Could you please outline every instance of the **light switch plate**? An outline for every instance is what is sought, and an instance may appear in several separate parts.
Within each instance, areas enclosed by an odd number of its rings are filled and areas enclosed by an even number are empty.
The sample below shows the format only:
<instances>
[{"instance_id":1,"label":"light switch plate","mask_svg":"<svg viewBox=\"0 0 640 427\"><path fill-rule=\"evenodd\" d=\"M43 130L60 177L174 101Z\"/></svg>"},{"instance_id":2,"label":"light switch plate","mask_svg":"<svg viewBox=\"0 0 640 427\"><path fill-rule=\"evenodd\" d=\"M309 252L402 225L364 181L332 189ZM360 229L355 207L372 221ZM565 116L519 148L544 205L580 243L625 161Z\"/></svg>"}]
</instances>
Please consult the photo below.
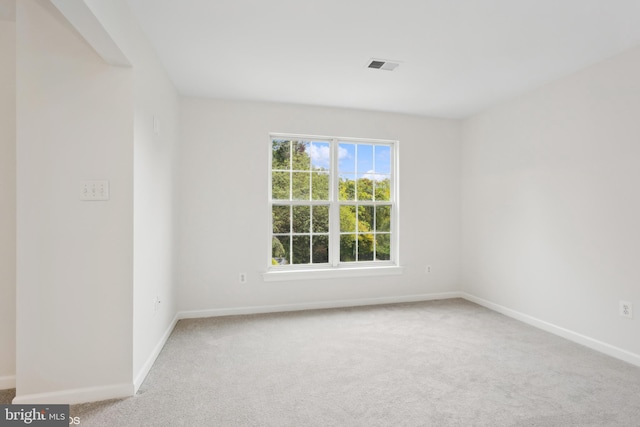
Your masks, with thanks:
<instances>
[{"instance_id":1,"label":"light switch plate","mask_svg":"<svg viewBox=\"0 0 640 427\"><path fill-rule=\"evenodd\" d=\"M80 200L85 201L104 201L109 200L109 180L86 180L81 182Z\"/></svg>"}]
</instances>

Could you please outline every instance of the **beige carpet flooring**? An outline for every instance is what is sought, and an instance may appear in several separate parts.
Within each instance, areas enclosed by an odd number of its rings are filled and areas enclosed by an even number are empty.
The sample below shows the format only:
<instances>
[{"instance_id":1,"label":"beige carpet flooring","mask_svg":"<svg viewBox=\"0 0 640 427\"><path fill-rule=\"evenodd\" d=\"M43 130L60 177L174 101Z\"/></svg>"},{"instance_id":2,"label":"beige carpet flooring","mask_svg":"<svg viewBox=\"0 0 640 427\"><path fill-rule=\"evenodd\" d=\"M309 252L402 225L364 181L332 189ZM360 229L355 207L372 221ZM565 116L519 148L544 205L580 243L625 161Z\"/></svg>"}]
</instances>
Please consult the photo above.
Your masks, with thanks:
<instances>
[{"instance_id":1,"label":"beige carpet flooring","mask_svg":"<svg viewBox=\"0 0 640 427\"><path fill-rule=\"evenodd\" d=\"M132 398L72 406L71 415L80 417L82 426L564 426L640 426L640 369L460 299L417 303L259 315L184 320L179 322L139 392Z\"/></svg>"},{"instance_id":2,"label":"beige carpet flooring","mask_svg":"<svg viewBox=\"0 0 640 427\"><path fill-rule=\"evenodd\" d=\"M10 404L11 402L15 396L15 389L9 389L7 390L0 390L0 404Z\"/></svg>"}]
</instances>

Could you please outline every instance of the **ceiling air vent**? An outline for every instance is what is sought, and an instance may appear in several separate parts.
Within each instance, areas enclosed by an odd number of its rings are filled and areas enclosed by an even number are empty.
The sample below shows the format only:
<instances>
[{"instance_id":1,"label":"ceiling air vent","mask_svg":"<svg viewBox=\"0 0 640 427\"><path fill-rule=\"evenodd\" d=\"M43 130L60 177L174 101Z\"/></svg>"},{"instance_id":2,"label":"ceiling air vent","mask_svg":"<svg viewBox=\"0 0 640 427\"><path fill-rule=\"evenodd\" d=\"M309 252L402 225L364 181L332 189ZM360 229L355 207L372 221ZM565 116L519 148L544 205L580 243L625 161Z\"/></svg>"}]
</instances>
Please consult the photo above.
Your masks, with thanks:
<instances>
[{"instance_id":1,"label":"ceiling air vent","mask_svg":"<svg viewBox=\"0 0 640 427\"><path fill-rule=\"evenodd\" d=\"M371 59L368 64L367 66L368 68L385 70L390 71L394 70L399 64L398 62L394 62L387 60L375 59Z\"/></svg>"}]
</instances>

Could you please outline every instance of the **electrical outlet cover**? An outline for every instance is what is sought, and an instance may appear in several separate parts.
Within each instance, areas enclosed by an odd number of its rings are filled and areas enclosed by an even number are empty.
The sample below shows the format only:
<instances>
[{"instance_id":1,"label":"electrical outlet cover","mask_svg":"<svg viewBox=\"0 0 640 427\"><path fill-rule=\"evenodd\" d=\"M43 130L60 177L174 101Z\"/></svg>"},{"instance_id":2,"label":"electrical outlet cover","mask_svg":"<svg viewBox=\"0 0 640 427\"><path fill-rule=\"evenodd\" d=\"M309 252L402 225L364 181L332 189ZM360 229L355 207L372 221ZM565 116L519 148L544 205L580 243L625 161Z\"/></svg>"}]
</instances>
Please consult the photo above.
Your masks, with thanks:
<instances>
[{"instance_id":1,"label":"electrical outlet cover","mask_svg":"<svg viewBox=\"0 0 640 427\"><path fill-rule=\"evenodd\" d=\"M619 312L620 316L630 318L634 317L633 316L633 310L632 303L627 301L620 301L619 304Z\"/></svg>"}]
</instances>

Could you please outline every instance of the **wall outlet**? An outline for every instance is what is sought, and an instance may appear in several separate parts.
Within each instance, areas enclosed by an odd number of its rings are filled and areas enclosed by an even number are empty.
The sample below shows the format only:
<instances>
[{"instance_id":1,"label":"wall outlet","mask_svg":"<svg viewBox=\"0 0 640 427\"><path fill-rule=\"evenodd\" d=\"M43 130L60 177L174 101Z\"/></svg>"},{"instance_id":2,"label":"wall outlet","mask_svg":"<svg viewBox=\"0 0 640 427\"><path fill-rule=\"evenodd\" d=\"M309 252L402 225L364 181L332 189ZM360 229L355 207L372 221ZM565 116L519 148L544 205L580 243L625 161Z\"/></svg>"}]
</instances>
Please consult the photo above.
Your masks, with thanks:
<instances>
[{"instance_id":1,"label":"wall outlet","mask_svg":"<svg viewBox=\"0 0 640 427\"><path fill-rule=\"evenodd\" d=\"M242 283L242 284L247 283L247 274L245 273L240 273L239 278L239 282Z\"/></svg>"},{"instance_id":2,"label":"wall outlet","mask_svg":"<svg viewBox=\"0 0 640 427\"><path fill-rule=\"evenodd\" d=\"M427 265L425 269L425 274L430 274L432 272L432 268L431 265Z\"/></svg>"},{"instance_id":3,"label":"wall outlet","mask_svg":"<svg viewBox=\"0 0 640 427\"><path fill-rule=\"evenodd\" d=\"M159 310L159 305L161 302L161 301L158 296L155 296L153 302L153 310L154 314L158 312Z\"/></svg>"},{"instance_id":4,"label":"wall outlet","mask_svg":"<svg viewBox=\"0 0 640 427\"><path fill-rule=\"evenodd\" d=\"M619 301L619 312L620 316L628 318L633 318L633 310L632 303L627 301Z\"/></svg>"}]
</instances>

